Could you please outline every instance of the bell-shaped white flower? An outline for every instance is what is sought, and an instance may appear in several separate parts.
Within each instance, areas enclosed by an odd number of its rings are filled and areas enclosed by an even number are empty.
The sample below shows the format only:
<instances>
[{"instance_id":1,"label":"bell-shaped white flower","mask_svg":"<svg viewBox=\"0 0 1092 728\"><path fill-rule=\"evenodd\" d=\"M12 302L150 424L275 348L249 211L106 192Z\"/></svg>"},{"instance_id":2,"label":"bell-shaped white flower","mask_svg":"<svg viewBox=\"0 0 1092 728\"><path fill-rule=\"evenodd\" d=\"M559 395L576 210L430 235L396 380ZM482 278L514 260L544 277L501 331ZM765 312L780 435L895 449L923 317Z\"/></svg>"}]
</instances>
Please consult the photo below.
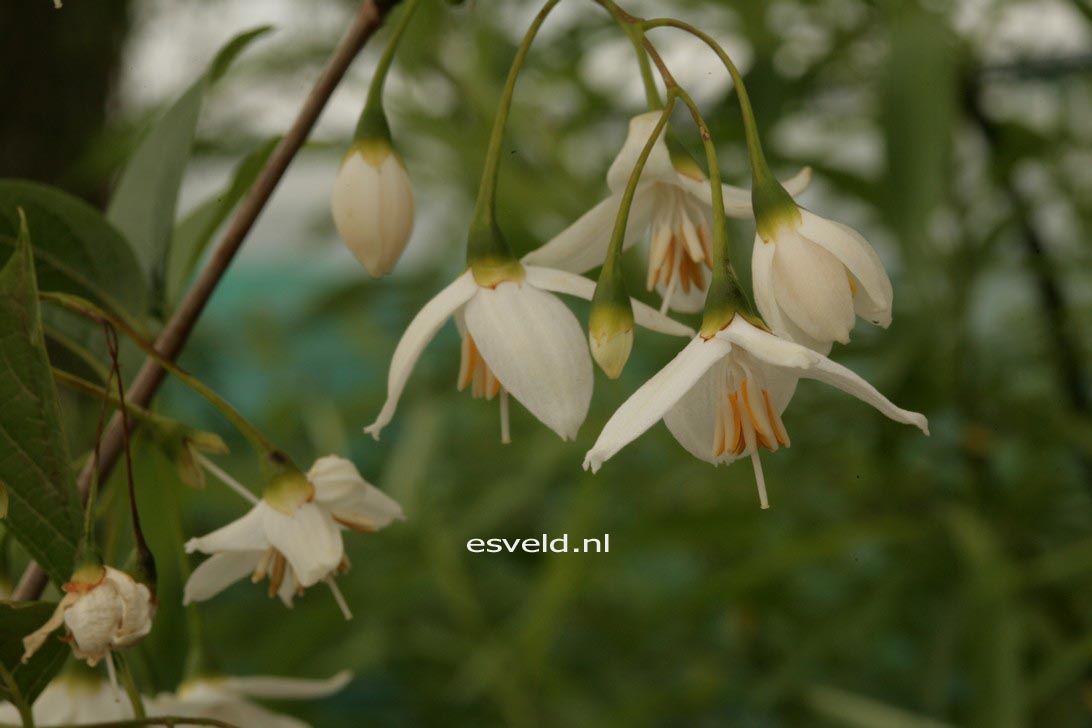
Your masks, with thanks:
<instances>
[{"instance_id":1,"label":"bell-shaped white flower","mask_svg":"<svg viewBox=\"0 0 1092 728\"><path fill-rule=\"evenodd\" d=\"M39 725L77 725L83 723L96 723L126 720L134 717L130 702L124 699L120 700L117 689L95 675L70 672L64 672L52 680L35 700L32 711L35 722ZM21 717L14 705L0 703L0 723L19 725Z\"/></svg>"},{"instance_id":2,"label":"bell-shaped white flower","mask_svg":"<svg viewBox=\"0 0 1092 728\"><path fill-rule=\"evenodd\" d=\"M126 573L108 566L90 564L79 568L74 574L72 580L63 585L64 595L50 619L41 627L23 639L25 651L22 659L25 663L41 646L52 632L63 625L66 629L74 656L93 666L109 655L111 651L133 645L150 632L156 609L156 601L149 588Z\"/></svg>"},{"instance_id":3,"label":"bell-shaped white flower","mask_svg":"<svg viewBox=\"0 0 1092 728\"><path fill-rule=\"evenodd\" d=\"M708 179L692 161L674 162L662 133L645 164L630 211L624 245L626 249L639 240L647 228L650 241L646 284L649 290L656 289L663 299L662 311L694 312L701 309L711 276L712 252L712 199ZM524 257L525 263L582 273L602 264L606 256L612 231L626 185L642 151L658 122L661 112L657 111L635 116L630 122L628 136L606 175L610 195L548 242ZM726 215L749 219L752 215L750 191L727 185L722 185ZM809 185L811 172L806 168L783 184L795 196Z\"/></svg>"},{"instance_id":4,"label":"bell-shaped white flower","mask_svg":"<svg viewBox=\"0 0 1092 728\"><path fill-rule=\"evenodd\" d=\"M694 456L716 465L749 455L753 462L762 507L767 506L759 449L775 450L790 443L781 415L793 395L798 379L807 377L829 384L869 404L894 421L915 425L928 435L927 420L923 415L898 408L858 375L812 350L769 333L736 314L728 325L708 338L698 335L668 364L641 387L613 414L591 450L585 456L584 467L595 472L608 459L662 418L675 438Z\"/></svg>"},{"instance_id":5,"label":"bell-shaped white flower","mask_svg":"<svg viewBox=\"0 0 1092 728\"><path fill-rule=\"evenodd\" d=\"M287 700L311 700L329 696L341 690L351 680L351 672L341 672L326 680L314 680L256 676L250 677L209 676L190 679L182 683L175 693L164 693L146 702L149 717L179 715L193 718L214 719L242 728L309 728L309 724L296 718L273 712L254 702L253 699Z\"/></svg>"},{"instance_id":6,"label":"bell-shaped white flower","mask_svg":"<svg viewBox=\"0 0 1092 728\"><path fill-rule=\"evenodd\" d=\"M411 182L402 159L387 141L375 138L356 142L342 161L335 180L332 196L332 211L336 227L342 239L373 277L381 277L391 272L411 237L414 219L414 200Z\"/></svg>"},{"instance_id":7,"label":"bell-shaped white flower","mask_svg":"<svg viewBox=\"0 0 1092 728\"><path fill-rule=\"evenodd\" d=\"M829 352L833 342L847 343L857 315L885 328L891 323L893 296L892 285L878 256L866 240L852 228L826 219L801 207L796 215L792 209L782 211L756 234L752 260L752 275L756 306L774 332L822 353Z\"/></svg>"},{"instance_id":8,"label":"bell-shaped white flower","mask_svg":"<svg viewBox=\"0 0 1092 728\"><path fill-rule=\"evenodd\" d=\"M395 350L390 367L387 398L376 421L364 430L378 439L383 428L391 421L410 375L423 350L449 318L454 318L462 340L462 358L456 382L460 391L469 386L474 397L501 398L502 440L508 442L507 398L509 393L537 418L566 441L574 438L589 409L593 384L592 364L583 331L575 316L551 291L591 300L595 287L594 281L564 271L514 264L512 270L492 285L480 285L470 268L428 302L411 322ZM692 329L663 316L647 306L634 301L635 322L654 331L681 336L692 335Z\"/></svg>"},{"instance_id":9,"label":"bell-shaped white flower","mask_svg":"<svg viewBox=\"0 0 1092 728\"><path fill-rule=\"evenodd\" d=\"M350 616L333 580L334 576L348 568L341 532L342 528L369 532L378 530L405 517L399 504L363 479L351 461L332 455L318 459L305 477L300 474L290 474L275 482L243 517L205 536L191 539L184 545L188 554L197 551L213 555L195 569L184 587L184 604L211 598L235 582L249 575L254 583L269 577L269 594L279 596L286 606L292 606L294 595L317 583L327 582L346 616Z\"/></svg>"}]
</instances>

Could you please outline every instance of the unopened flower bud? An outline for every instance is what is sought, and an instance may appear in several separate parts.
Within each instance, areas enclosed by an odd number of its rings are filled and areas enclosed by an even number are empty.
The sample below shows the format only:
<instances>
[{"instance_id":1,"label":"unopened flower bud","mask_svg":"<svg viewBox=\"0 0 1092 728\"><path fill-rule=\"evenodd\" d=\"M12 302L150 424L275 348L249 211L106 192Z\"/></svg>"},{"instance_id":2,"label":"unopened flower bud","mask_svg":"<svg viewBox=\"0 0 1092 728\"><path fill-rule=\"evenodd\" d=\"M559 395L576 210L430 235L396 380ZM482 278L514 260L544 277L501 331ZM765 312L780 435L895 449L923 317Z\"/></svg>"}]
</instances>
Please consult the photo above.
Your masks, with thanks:
<instances>
[{"instance_id":1,"label":"unopened flower bud","mask_svg":"<svg viewBox=\"0 0 1092 728\"><path fill-rule=\"evenodd\" d=\"M405 248L412 232L414 217L414 201L411 183L403 162L388 140L381 138L367 138L355 142L341 163L334 185L332 197L332 211L336 227L343 241L373 277L381 277L391 271Z\"/></svg>"},{"instance_id":2,"label":"unopened flower bud","mask_svg":"<svg viewBox=\"0 0 1092 728\"><path fill-rule=\"evenodd\" d=\"M613 380L619 377L631 353L633 342L634 317L632 307L623 286L617 286L611 281L601 279L596 291L589 320L589 344L593 358L606 375Z\"/></svg>"}]
</instances>

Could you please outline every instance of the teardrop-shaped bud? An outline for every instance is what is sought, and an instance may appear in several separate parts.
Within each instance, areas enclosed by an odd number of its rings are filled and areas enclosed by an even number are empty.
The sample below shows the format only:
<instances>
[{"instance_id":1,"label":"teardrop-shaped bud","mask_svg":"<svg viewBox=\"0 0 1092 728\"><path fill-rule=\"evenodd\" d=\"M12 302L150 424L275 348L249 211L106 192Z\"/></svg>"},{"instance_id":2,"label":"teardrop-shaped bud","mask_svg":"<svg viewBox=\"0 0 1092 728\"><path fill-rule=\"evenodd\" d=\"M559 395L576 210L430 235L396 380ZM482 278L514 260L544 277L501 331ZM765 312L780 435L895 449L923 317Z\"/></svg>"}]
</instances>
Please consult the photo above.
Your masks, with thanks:
<instances>
[{"instance_id":1,"label":"teardrop-shaped bud","mask_svg":"<svg viewBox=\"0 0 1092 728\"><path fill-rule=\"evenodd\" d=\"M341 163L334 185L332 197L332 211L336 227L343 241L361 262L372 277L382 277L391 271L408 243L414 223L414 201L411 183L403 161L387 140L378 137L355 141Z\"/></svg>"}]
</instances>

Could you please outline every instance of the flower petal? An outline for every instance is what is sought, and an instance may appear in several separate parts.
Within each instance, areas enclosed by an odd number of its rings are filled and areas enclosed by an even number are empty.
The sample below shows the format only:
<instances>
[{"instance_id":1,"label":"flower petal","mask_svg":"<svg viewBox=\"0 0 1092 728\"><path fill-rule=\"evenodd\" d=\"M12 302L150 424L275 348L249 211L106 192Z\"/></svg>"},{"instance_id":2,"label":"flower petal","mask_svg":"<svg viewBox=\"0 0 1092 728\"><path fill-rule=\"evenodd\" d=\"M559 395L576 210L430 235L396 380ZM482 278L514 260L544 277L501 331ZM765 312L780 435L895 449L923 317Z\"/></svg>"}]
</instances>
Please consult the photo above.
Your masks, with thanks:
<instances>
[{"instance_id":1,"label":"flower petal","mask_svg":"<svg viewBox=\"0 0 1092 728\"><path fill-rule=\"evenodd\" d=\"M724 184L722 190L726 215L736 218L749 219L753 217L751 190ZM695 180L680 174L677 184L706 206L712 206L712 191L708 181ZM806 167L789 179L780 181L782 185L791 196L796 197L806 190L811 181L812 171L810 167Z\"/></svg>"},{"instance_id":2,"label":"flower petal","mask_svg":"<svg viewBox=\"0 0 1092 728\"><path fill-rule=\"evenodd\" d=\"M527 282L534 286L548 291L575 296L590 301L594 294L595 282L583 276L555 269L526 265L525 269ZM650 330L670 335L692 337L695 333L693 329L659 312L655 309L631 297L635 323Z\"/></svg>"},{"instance_id":3,"label":"flower petal","mask_svg":"<svg viewBox=\"0 0 1092 728\"><path fill-rule=\"evenodd\" d=\"M307 474L307 479L315 486L315 501L328 506L353 495L358 489L363 489L367 484L352 461L335 455L327 455L316 460Z\"/></svg>"},{"instance_id":4,"label":"flower petal","mask_svg":"<svg viewBox=\"0 0 1092 728\"><path fill-rule=\"evenodd\" d=\"M66 593L60 601L49 619L36 630L23 638L23 642L25 651L22 657L24 663L28 661L31 656L37 652L52 632L59 628L65 621L65 611L79 599L79 593Z\"/></svg>"},{"instance_id":5,"label":"flower petal","mask_svg":"<svg viewBox=\"0 0 1092 728\"><path fill-rule=\"evenodd\" d=\"M775 285L773 263L776 250L775 244L766 242L756 233L752 256L752 277L755 302L762 316L776 334L820 353L827 354L832 349L833 341L821 341L807 334L782 313L774 292Z\"/></svg>"},{"instance_id":6,"label":"flower petal","mask_svg":"<svg viewBox=\"0 0 1092 728\"><path fill-rule=\"evenodd\" d=\"M244 677L226 676L222 678L222 684L225 689L235 694L258 699L289 700L303 700L327 697L343 689L352 680L352 672L344 670L324 680L291 678L268 676L252 676Z\"/></svg>"},{"instance_id":7,"label":"flower petal","mask_svg":"<svg viewBox=\"0 0 1092 728\"><path fill-rule=\"evenodd\" d=\"M775 242L767 243L775 247L773 266L774 295L784 315L814 339L847 343L856 318L846 269L841 262L824 248L791 229L785 228L777 235Z\"/></svg>"},{"instance_id":8,"label":"flower petal","mask_svg":"<svg viewBox=\"0 0 1092 728\"><path fill-rule=\"evenodd\" d=\"M659 121L661 115L661 111L652 111L633 117L630 122L627 137L619 153L608 170L607 185L614 194L623 192L642 152ZM642 171L641 182L658 181L674 183L679 175L671 161L670 156L665 140L665 126L651 152Z\"/></svg>"},{"instance_id":9,"label":"flower petal","mask_svg":"<svg viewBox=\"0 0 1092 728\"><path fill-rule=\"evenodd\" d=\"M425 348L449 317L471 298L479 288L468 269L428 302L413 319L396 347L390 366L387 398L375 422L364 429L365 433L370 434L378 440L381 431L392 419L402 392L416 362Z\"/></svg>"},{"instance_id":10,"label":"flower petal","mask_svg":"<svg viewBox=\"0 0 1092 728\"><path fill-rule=\"evenodd\" d=\"M666 412L663 418L666 426L678 442L691 454L698 459L714 464L724 461L724 458L714 458L712 454L715 423L717 390L716 377L721 375L717 366L713 366ZM727 453L732 460L736 457Z\"/></svg>"},{"instance_id":11,"label":"flower petal","mask_svg":"<svg viewBox=\"0 0 1092 728\"><path fill-rule=\"evenodd\" d=\"M585 418L590 404L593 380L592 365L587 343L580 325L571 311L556 297L526 281L522 283L505 282L492 289L484 289L470 301L465 310L466 325L486 363L503 386L534 415L564 439L572 439Z\"/></svg>"},{"instance_id":12,"label":"flower petal","mask_svg":"<svg viewBox=\"0 0 1092 728\"><path fill-rule=\"evenodd\" d=\"M600 202L552 239L523 257L523 262L532 265L545 266L580 273L584 272L602 264L605 260L620 204L622 194L614 194ZM649 223L655 190L647 184L638 187L631 205L623 247L628 248L638 240L643 230Z\"/></svg>"},{"instance_id":13,"label":"flower petal","mask_svg":"<svg viewBox=\"0 0 1092 728\"><path fill-rule=\"evenodd\" d=\"M237 581L244 578L254 570L263 553L259 551L234 551L215 554L195 568L184 586L183 605L203 601L215 596Z\"/></svg>"},{"instance_id":14,"label":"flower petal","mask_svg":"<svg viewBox=\"0 0 1092 728\"><path fill-rule=\"evenodd\" d=\"M198 551L210 554L225 551L264 551L270 544L265 535L262 523L262 512L271 508L263 502L259 502L244 516L202 537L190 538L185 545L186 554Z\"/></svg>"},{"instance_id":15,"label":"flower petal","mask_svg":"<svg viewBox=\"0 0 1092 728\"><path fill-rule=\"evenodd\" d=\"M341 533L329 513L313 503L304 503L290 517L272 508L266 508L263 514L263 524L270 543L283 554L294 570L301 586L308 587L318 582L337 568L344 553Z\"/></svg>"},{"instance_id":16,"label":"flower petal","mask_svg":"<svg viewBox=\"0 0 1092 728\"><path fill-rule=\"evenodd\" d=\"M892 285L884 267L874 249L858 232L847 226L824 218L801 208L802 223L798 231L801 235L822 247L841 262L860 286L856 296L863 294L868 299L864 306L859 306L861 315L874 323L886 327L890 324L893 299Z\"/></svg>"},{"instance_id":17,"label":"flower petal","mask_svg":"<svg viewBox=\"0 0 1092 728\"><path fill-rule=\"evenodd\" d=\"M626 400L608 421L593 447L585 456L584 468L597 472L601 464L646 431L669 411L698 381L713 365L729 353L731 346L728 342L715 337L708 340L696 336L677 356Z\"/></svg>"},{"instance_id":18,"label":"flower petal","mask_svg":"<svg viewBox=\"0 0 1092 728\"><path fill-rule=\"evenodd\" d=\"M736 344L761 361L796 371L800 377L815 379L835 387L869 404L891 419L904 424L912 424L928 434L927 420L923 415L899 408L888 400L865 380L847 368L818 353L760 330L737 316L728 327L717 334L717 338L724 338ZM780 399L779 392L775 392L775 399ZM779 391L785 387L778 385Z\"/></svg>"},{"instance_id":19,"label":"flower petal","mask_svg":"<svg viewBox=\"0 0 1092 728\"><path fill-rule=\"evenodd\" d=\"M809 368L801 372L801 376L824 382L853 396L870 405L893 421L916 426L925 434L929 434L927 418L922 414L902 409L893 404L869 383L851 370L825 357L817 355L817 361Z\"/></svg>"}]
</instances>

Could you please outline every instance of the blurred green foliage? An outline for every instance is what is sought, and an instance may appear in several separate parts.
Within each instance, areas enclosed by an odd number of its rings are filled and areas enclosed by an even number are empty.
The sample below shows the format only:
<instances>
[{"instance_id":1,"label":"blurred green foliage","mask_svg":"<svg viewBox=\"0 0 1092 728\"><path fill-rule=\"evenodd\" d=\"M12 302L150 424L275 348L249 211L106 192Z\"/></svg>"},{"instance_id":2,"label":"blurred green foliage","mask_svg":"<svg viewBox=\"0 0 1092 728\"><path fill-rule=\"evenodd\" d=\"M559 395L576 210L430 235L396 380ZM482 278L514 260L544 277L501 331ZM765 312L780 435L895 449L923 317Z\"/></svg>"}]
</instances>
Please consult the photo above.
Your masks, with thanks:
<instances>
[{"instance_id":1,"label":"blurred green foliage","mask_svg":"<svg viewBox=\"0 0 1092 728\"><path fill-rule=\"evenodd\" d=\"M597 376L592 412L575 443L565 443L514 406L512 446L499 445L497 407L455 392L458 338L449 326L420 361L393 425L376 444L359 432L382 405L389 356L409 319L456 271L492 114L530 2L479 0L456 7L426 2L400 53L388 113L437 240L415 239L410 248L428 248L427 263L381 281L342 278L298 260L256 262L231 271L181 361L235 404L303 464L329 451L352 456L364 475L402 502L409 519L374 536L347 538L353 569L340 583L357 617L345 624L328 594L316 587L290 612L245 583L201 607L210 643L225 672L324 676L347 666L358 676L342 694L317 704L282 706L318 725L891 726L1087 726L1092 706L1092 432L1086 349L1092 314L1089 226L1092 218L1089 49L1063 57L1048 43L998 59L998 25L1025 2L988 2L969 26L964 3L850 0L634 3L634 12L674 14L750 48L748 82L773 163L784 172L810 164L818 177L806 205L862 229L888 264L896 290L895 321L887 332L862 327L833 357L863 375L899 405L928 415L933 433L926 439L830 388L803 383L784 419L795 446L764 459L773 508L759 512L748 465L715 468L692 460L659 424L591 477L580 470L580 460L613 409L675 353L679 341L640 332L627 370L617 382ZM575 4L536 45L515 99L500 187L499 222L516 249L529 250L602 198L605 171L641 98L628 105L588 67L599 47L627 43L600 10ZM137 666L150 692L175 686L187 643L174 556L181 538L170 516L181 501L186 535L204 533L241 514L246 505L227 489L183 490L170 463L145 442L137 445L141 504L162 575L160 615ZM611 536L610 554L468 554L469 538L542 535ZM231 107L233 90L315 65L328 48L300 44L240 64L241 76L210 96L209 106ZM172 381L158 401L163 412L228 438L239 479L258 475L244 443L209 409ZM705 102L729 181L745 183L742 134L733 97L721 92ZM237 162L266 138L234 116L226 126L198 133L200 156ZM301 161L335 167L347 137L307 151ZM734 226L736 267L748 279L751 228ZM1092 34L1087 0L1055 4ZM125 522L118 476L101 507ZM314 238L333 241L328 212L314 209ZM697 139L680 114L676 131L694 149ZM721 74L711 55L693 61ZM636 290L639 260L629 259Z\"/></svg>"}]
</instances>

